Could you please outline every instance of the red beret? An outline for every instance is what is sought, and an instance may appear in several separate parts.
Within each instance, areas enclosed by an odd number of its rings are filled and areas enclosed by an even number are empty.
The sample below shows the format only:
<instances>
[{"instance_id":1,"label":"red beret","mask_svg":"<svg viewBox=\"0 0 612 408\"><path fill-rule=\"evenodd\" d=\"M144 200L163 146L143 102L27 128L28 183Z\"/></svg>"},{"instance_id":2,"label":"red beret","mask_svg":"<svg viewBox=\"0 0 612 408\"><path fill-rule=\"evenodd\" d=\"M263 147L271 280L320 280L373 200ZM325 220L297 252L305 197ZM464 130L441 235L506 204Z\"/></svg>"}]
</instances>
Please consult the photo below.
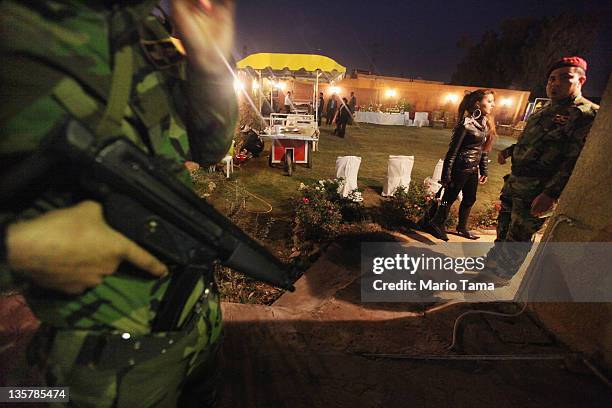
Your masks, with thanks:
<instances>
[{"instance_id":1,"label":"red beret","mask_svg":"<svg viewBox=\"0 0 612 408\"><path fill-rule=\"evenodd\" d=\"M587 68L587 62L582 58L576 56L564 57L560 59L551 65L548 71L547 78L553 70L564 67L578 67L583 69L586 74Z\"/></svg>"}]
</instances>

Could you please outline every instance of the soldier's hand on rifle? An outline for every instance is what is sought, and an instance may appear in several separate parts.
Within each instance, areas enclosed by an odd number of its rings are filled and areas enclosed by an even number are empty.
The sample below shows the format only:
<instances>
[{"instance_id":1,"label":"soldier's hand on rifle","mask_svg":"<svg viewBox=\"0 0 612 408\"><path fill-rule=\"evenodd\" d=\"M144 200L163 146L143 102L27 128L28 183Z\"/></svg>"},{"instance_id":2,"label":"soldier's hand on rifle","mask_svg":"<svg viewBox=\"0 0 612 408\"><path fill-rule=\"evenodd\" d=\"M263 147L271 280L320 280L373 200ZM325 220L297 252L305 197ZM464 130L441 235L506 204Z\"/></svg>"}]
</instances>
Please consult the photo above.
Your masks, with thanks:
<instances>
[{"instance_id":1,"label":"soldier's hand on rifle","mask_svg":"<svg viewBox=\"0 0 612 408\"><path fill-rule=\"evenodd\" d=\"M531 209L531 214L536 217L546 212L551 209L556 199L550 197L544 193L540 193L532 202Z\"/></svg>"},{"instance_id":2,"label":"soldier's hand on rifle","mask_svg":"<svg viewBox=\"0 0 612 408\"><path fill-rule=\"evenodd\" d=\"M506 158L503 151L499 151L498 154L497 159L498 163L502 165L506 163Z\"/></svg>"},{"instance_id":3,"label":"soldier's hand on rifle","mask_svg":"<svg viewBox=\"0 0 612 408\"><path fill-rule=\"evenodd\" d=\"M225 59L229 57L233 46L234 20L234 2L227 0L223 1L205 0L171 0L173 22L179 34L180 39L185 47L188 60L204 72L211 74L222 74L228 70Z\"/></svg>"},{"instance_id":4,"label":"soldier's hand on rifle","mask_svg":"<svg viewBox=\"0 0 612 408\"><path fill-rule=\"evenodd\" d=\"M114 273L121 262L126 261L158 277L168 272L167 267L157 259L132 241L110 227L104 220L101 205L93 201L85 201L72 207L51 211L34 219L15 223L9 226L6 239L8 264L16 270L25 272L33 282L42 287L73 294L80 293L86 289L100 284L105 276Z\"/></svg>"}]
</instances>

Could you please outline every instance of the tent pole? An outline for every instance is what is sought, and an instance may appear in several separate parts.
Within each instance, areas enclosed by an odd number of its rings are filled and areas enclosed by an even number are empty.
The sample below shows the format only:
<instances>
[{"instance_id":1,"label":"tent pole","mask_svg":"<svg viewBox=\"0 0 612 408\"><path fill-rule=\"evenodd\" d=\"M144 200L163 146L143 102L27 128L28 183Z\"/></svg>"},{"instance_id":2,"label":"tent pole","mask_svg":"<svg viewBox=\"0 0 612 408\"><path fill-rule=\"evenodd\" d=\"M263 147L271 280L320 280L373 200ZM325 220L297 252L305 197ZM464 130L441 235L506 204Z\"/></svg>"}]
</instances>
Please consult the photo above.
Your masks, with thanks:
<instances>
[{"instance_id":1,"label":"tent pole","mask_svg":"<svg viewBox=\"0 0 612 408\"><path fill-rule=\"evenodd\" d=\"M314 101L313 105L315 108L315 122L318 123L319 119L318 117L319 113L319 108L318 104L319 98L318 100L319 88L319 78L320 74L318 70L317 71L316 76L316 80L314 97Z\"/></svg>"},{"instance_id":2,"label":"tent pole","mask_svg":"<svg viewBox=\"0 0 612 408\"><path fill-rule=\"evenodd\" d=\"M258 112L261 116L262 106L262 97L261 99L263 89L263 85L262 81L261 70L258 70L258 81L259 85L258 90L258 108L259 112Z\"/></svg>"}]
</instances>

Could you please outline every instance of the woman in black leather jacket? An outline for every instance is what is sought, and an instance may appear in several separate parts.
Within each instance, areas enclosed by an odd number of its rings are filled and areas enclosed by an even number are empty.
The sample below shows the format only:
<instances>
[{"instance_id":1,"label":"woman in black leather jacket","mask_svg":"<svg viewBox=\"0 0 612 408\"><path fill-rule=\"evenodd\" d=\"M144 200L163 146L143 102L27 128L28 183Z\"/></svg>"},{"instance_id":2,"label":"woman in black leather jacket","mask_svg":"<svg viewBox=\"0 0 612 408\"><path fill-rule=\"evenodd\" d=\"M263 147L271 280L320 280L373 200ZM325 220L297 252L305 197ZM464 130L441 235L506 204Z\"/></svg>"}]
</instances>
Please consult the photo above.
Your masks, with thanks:
<instances>
[{"instance_id":1,"label":"woman in black leather jacket","mask_svg":"<svg viewBox=\"0 0 612 408\"><path fill-rule=\"evenodd\" d=\"M494 130L490 129L490 124L494 124L491 114L495 105L493 91L480 89L465 95L458 109L458 122L454 129L448 151L445 157L442 175L440 182L445 189L441 202L435 215L429 225L430 232L437 238L448 241L445 229L445 224L450 208L461 191L463 195L459 210L459 219L457 227L458 234L470 239L478 239L467 228L467 223L471 209L475 202L478 184L486 184L488 173L488 152L492 149Z\"/></svg>"}]
</instances>

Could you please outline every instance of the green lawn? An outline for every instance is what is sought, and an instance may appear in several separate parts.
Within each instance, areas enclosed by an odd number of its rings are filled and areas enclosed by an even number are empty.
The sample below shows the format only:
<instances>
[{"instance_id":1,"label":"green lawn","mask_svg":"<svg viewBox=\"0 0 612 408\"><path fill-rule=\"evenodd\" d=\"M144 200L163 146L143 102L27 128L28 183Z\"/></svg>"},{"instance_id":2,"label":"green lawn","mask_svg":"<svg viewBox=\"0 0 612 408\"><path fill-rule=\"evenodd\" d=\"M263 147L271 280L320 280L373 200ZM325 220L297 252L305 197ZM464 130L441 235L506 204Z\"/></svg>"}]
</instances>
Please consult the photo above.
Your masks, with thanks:
<instances>
[{"instance_id":1,"label":"green lawn","mask_svg":"<svg viewBox=\"0 0 612 408\"><path fill-rule=\"evenodd\" d=\"M431 175L437 161L445 155L452 129L419 128L398 126L382 126L356 123L347 128L347 136L344 140L332 135L333 128L325 126L321 129L320 151L314 153L313 169L298 165L292 177L286 176L281 168L269 168L267 162L268 141L266 144L266 151L261 157L253 159L235 170L233 177L253 193L263 198L273 206L275 215L288 215L291 211L291 198L295 196L300 182L306 183L335 176L335 161L337 156L354 155L362 157L358 180L359 187L364 189L365 205L375 205L377 201L386 177L388 155L415 155L415 162L411 180L421 182L426 177ZM500 189L503 183L502 176L509 172L509 165L500 166L496 161L497 151L513 142L509 137L500 137L491 156L489 167L489 183L480 186L476 211L498 199Z\"/></svg>"}]
</instances>

